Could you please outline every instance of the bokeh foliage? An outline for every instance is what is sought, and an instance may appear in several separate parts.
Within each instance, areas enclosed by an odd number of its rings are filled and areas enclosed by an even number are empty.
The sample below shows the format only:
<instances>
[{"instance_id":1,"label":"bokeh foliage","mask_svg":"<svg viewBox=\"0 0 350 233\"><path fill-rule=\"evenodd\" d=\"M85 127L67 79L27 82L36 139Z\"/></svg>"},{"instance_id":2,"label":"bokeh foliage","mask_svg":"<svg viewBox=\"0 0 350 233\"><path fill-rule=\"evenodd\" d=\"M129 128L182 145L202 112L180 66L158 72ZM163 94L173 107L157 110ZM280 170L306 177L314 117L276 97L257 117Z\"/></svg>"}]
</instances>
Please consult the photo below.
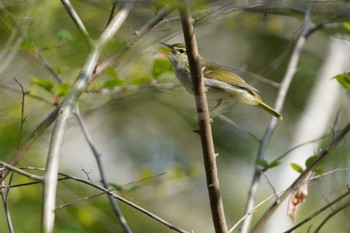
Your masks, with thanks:
<instances>
[{"instance_id":1,"label":"bokeh foliage","mask_svg":"<svg viewBox=\"0 0 350 233\"><path fill-rule=\"evenodd\" d=\"M177 11L172 12L160 25L129 48L126 43L142 25L156 14L169 1L135 1L129 18L103 53L101 61L114 54L118 54L117 60L93 81L79 101L83 116L106 165L106 170L111 187L119 189L120 194L163 217L181 228L198 232L212 232L198 135L192 132L197 128L193 99L179 84L166 57L159 51L160 41L182 42L181 26ZM0 159L7 161L16 150L18 145L48 113L61 102L77 76L89 49L84 39L59 1L1 1L0 26L0 82L2 90L0 94ZM239 10L229 1L195 1L192 9L196 17L195 27L201 54L219 63L242 70L247 80L259 89L268 103L273 103L277 92L276 88L254 78L255 73L277 82L281 81L287 65L290 48L303 20L303 16L287 10L277 14ZM212 125L218 160L223 196L229 224L233 223L242 216L258 143L248 135L229 126L224 122L215 119ZM273 139L267 160L259 161L267 169L274 169L275 164L267 163L285 152L292 137L293 128L301 115L327 52L325 48L332 36L344 37L349 34L349 26L346 22L343 27L318 32L310 38L302 54L298 72L291 86L283 112L284 118ZM103 195L57 210L56 232L122 232L106 199ZM61 171L83 177L89 176L95 183L100 182L96 165L76 121L72 118L67 132L61 159ZM36 232L40 230L41 185L15 187L9 191L9 204L16 232ZM98 37L107 23L111 7L111 1L86 1L72 1L93 39ZM235 104L225 114L257 137L262 136L269 118L263 111ZM301 218L325 203L316 190L323 192L325 196L337 196L348 180L348 174L340 173L327 178L312 188L309 207L302 209ZM121 203L121 208L134 232L168 232L172 231ZM97 191L73 181L63 181L59 184L57 196L58 205L96 194ZM39 140L19 165L23 166L44 167L50 135L49 130ZM348 155L350 148L349 137L322 166L322 170L330 170L343 164L349 165ZM349 231L345 216L349 215L348 208L330 223L328 228L341 232ZM344 100L336 107L343 110L339 118L339 125L349 117L349 91L344 89ZM25 94L23 127L21 131L22 96L15 77L29 93ZM7 232L4 213L0 207L0 232ZM348 84L348 72L329 81ZM14 175L13 184L30 181L18 175ZM313 14L318 23L329 16L317 13ZM265 183L261 193L261 198L271 193ZM276 67L272 65L276 58L280 62ZM286 57L277 58L286 51ZM305 162L310 155L305 155Z\"/></svg>"}]
</instances>

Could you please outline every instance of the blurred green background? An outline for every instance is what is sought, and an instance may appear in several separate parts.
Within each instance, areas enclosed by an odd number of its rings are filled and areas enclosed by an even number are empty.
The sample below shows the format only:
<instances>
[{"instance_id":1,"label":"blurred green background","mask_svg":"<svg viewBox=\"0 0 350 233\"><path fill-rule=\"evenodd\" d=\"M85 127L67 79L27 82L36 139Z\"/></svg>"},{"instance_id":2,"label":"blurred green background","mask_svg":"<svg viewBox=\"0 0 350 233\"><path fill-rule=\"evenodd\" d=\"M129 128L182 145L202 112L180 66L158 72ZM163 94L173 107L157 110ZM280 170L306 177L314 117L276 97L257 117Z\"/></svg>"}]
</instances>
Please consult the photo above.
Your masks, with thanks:
<instances>
[{"instance_id":1,"label":"blurred green background","mask_svg":"<svg viewBox=\"0 0 350 233\"><path fill-rule=\"evenodd\" d=\"M79 101L81 112L96 146L101 154L109 183L122 188L120 194L182 229L195 232L213 232L199 138L193 131L197 127L193 96L187 93L179 84L166 57L159 53L160 41L183 42L179 17L176 9L158 26L123 53L125 44L144 23L152 18L162 6L167 5L169 1L135 1L127 20L104 51L100 61L114 54L120 54L114 65L98 76L81 97ZM19 145L40 122L55 108L54 104L63 99L79 72L88 52L88 47L60 1L6 1L0 1L0 99L0 160L8 161ZM253 77L258 75L277 82L282 81L290 56L290 49L300 31L304 16L283 6L274 13L241 10L236 6L255 1L195 1L192 10L196 18L195 29L201 55L219 63L242 71L247 81L261 91L261 95L268 104L274 105L278 89ZM332 37L349 42L348 31L341 26L330 30L321 30L309 37L302 52L296 74L289 90L282 113L284 120L280 122L268 147L266 160L271 161L290 149L294 130L302 116L311 91L329 52L328 46ZM216 150L220 155L217 160L222 192L228 224L232 226L244 213L245 204L254 168L255 158L259 144L255 139L215 118L212 124ZM61 233L96 232L122 232L105 196L100 196L57 210L55 232ZM60 171L84 178L88 175L96 184L100 182L99 173L92 153L75 118L70 118L61 155ZM8 202L16 232L39 232L41 209L41 185L30 185L9 189ZM298 210L296 220L298 222L344 192L349 181L348 172L344 171L327 176L311 185L307 201ZM82 1L71 1L93 38L97 38L105 27L111 8L111 1ZM231 105L223 114L260 139L269 123L270 115L259 109L241 105ZM126 205L120 204L127 220L134 232L174 232ZM64 204L99 192L75 181L59 181L57 196L57 205ZM44 167L52 128L50 127L31 148L18 166ZM339 97L326 133L341 129L350 117L349 91L339 87ZM349 167L350 142L348 136L322 164L323 171ZM347 222L350 211L348 207L332 219L327 225L324 232L350 232L350 226ZM257 198L257 203L273 193L266 179L262 179ZM325 10L315 11L312 15L315 24L328 19L333 12L330 7L329 12ZM22 97L17 79L29 94L25 96L24 112L25 120L21 131L21 107ZM275 168L266 172L273 185L282 171ZM0 232L8 232L2 205L0 209ZM326 214L301 228L300 232L306 232L309 227L316 227ZM16 174L12 178L12 185L31 181ZM306 7L299 1L282 1L291 6ZM333 22L341 24L347 21L346 15ZM267 208L267 204L256 211L257 217ZM349 7L345 2L339 1L338 8ZM320 146L326 146L332 138L326 138ZM59 84L53 73L63 79L63 83ZM325 8L319 3L315 8ZM305 160L313 154L305 154ZM286 186L293 180L285 180ZM308 121L316 120L309 116ZM287 169L293 170L286 164Z\"/></svg>"}]
</instances>

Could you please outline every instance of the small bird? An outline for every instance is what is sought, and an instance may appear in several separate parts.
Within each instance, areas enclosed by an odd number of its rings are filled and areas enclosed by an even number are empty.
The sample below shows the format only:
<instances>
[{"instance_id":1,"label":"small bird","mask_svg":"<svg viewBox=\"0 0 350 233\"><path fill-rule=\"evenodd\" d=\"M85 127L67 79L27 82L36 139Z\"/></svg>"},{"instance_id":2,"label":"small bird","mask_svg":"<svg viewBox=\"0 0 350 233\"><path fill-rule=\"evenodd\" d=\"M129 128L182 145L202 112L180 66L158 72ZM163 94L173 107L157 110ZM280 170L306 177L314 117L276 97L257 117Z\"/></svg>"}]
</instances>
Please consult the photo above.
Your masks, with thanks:
<instances>
[{"instance_id":1,"label":"small bird","mask_svg":"<svg viewBox=\"0 0 350 233\"><path fill-rule=\"evenodd\" d=\"M224 100L231 99L237 102L253 106L260 107L282 121L282 116L275 110L264 102L257 93L259 91L245 82L242 78L217 64L202 57L199 58L202 69L204 80L204 84L208 91L207 93L208 99L217 101L218 105ZM192 82L189 67L188 59L185 45L180 43L173 44L171 45L160 42L171 50L166 52L166 53L173 67L173 69L178 79L188 92L193 93Z\"/></svg>"}]
</instances>

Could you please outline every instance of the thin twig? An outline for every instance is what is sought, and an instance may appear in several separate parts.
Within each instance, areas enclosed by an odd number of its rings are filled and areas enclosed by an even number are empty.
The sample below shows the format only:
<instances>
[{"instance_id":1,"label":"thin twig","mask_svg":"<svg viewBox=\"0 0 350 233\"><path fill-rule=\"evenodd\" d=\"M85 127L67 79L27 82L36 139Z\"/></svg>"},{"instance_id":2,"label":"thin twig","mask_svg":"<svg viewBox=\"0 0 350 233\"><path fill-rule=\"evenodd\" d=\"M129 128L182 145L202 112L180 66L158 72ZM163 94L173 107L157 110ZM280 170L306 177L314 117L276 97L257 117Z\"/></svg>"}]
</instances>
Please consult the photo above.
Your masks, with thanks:
<instances>
[{"instance_id":1,"label":"thin twig","mask_svg":"<svg viewBox=\"0 0 350 233\"><path fill-rule=\"evenodd\" d=\"M13 225L9 208L8 201L8 195L9 189L6 189L5 187L5 183L3 180L1 183L0 189L0 193L2 200L3 203L6 220L9 232L12 233L14 233L14 230Z\"/></svg>"},{"instance_id":2,"label":"thin twig","mask_svg":"<svg viewBox=\"0 0 350 233\"><path fill-rule=\"evenodd\" d=\"M276 192L268 197L264 200L255 206L251 211L247 213L240 219L236 222L234 226L232 226L228 233L232 233L244 220L246 218L252 214L257 209L268 201L273 198L278 198L278 195L284 192L285 191L279 191L281 192Z\"/></svg>"},{"instance_id":3,"label":"thin twig","mask_svg":"<svg viewBox=\"0 0 350 233\"><path fill-rule=\"evenodd\" d=\"M132 46L140 39L148 33L152 31L158 25L162 22L163 22L164 18L174 10L174 6L170 5L160 10L155 17L154 17L145 24L139 29L134 32L134 36L131 38L126 42L126 46L118 53L111 56L107 58L99 64L96 68L96 70L94 76L96 76L100 74L106 69L114 64L117 59L122 55Z\"/></svg>"},{"instance_id":4,"label":"thin twig","mask_svg":"<svg viewBox=\"0 0 350 233\"><path fill-rule=\"evenodd\" d=\"M336 209L323 220L315 230L314 233L316 233L320 232L321 229L328 221L329 220L338 213L342 211L344 209L350 206L350 201L347 202L347 203L340 207Z\"/></svg>"},{"instance_id":5,"label":"thin twig","mask_svg":"<svg viewBox=\"0 0 350 233\"><path fill-rule=\"evenodd\" d=\"M90 181L82 179L77 177L62 173L58 173L61 177L57 179L60 181L69 179L72 180L85 184L94 188L100 190L105 194L107 194L120 201L130 206L136 210L141 212L162 224L177 232L184 233L190 233L177 227L158 216L126 199L112 192L112 190L109 190L99 185L90 182ZM0 161L0 165L4 166L11 170L26 176L30 178L35 177L35 175L29 173L23 170L23 169L34 170L44 171L47 169L41 168L31 167L21 168L17 168L5 163ZM20 187L20 186L36 184L41 183L40 181L33 181L35 182L31 182L27 183L7 186L7 188ZM5 188L0 188L3 189Z\"/></svg>"},{"instance_id":6,"label":"thin twig","mask_svg":"<svg viewBox=\"0 0 350 233\"><path fill-rule=\"evenodd\" d=\"M309 29L311 23L310 14L310 10L305 14L303 29L296 43L294 48L289 62L288 67L282 82L278 94L275 106L276 111L281 112L284 102L292 80L296 71L302 48L305 44L306 40L305 36ZM265 132L257 153L257 161L264 159L265 153L269 142L276 127L278 122L276 118L271 118L270 122ZM260 179L261 174L260 167L256 165L255 171L249 192L249 195L245 212L249 212L254 206L255 198L257 191ZM251 224L252 216L249 216L244 222L240 233L247 233Z\"/></svg>"},{"instance_id":7,"label":"thin twig","mask_svg":"<svg viewBox=\"0 0 350 233\"><path fill-rule=\"evenodd\" d=\"M42 54L39 48L38 50L35 57L40 61L43 65L53 76L58 83L61 84L63 83L63 79L62 78L54 69L47 60Z\"/></svg>"},{"instance_id":8,"label":"thin twig","mask_svg":"<svg viewBox=\"0 0 350 233\"><path fill-rule=\"evenodd\" d=\"M118 13L107 27L102 33L100 37L95 43L91 45L92 49L90 53L89 53L77 79L70 90L60 107L54 128L52 132L46 166L46 170L44 178L43 193L42 227L42 233L49 233L53 232L55 215L54 211L55 207L58 169L59 165L59 155L62 147L63 137L67 122L78 99L89 83L103 48L118 30L125 20L131 7L131 2L125 2ZM89 35L85 32L79 17L75 15L75 10L71 8L67 8L68 12L70 13L80 30L87 36ZM69 3L69 1L61 0L65 3Z\"/></svg>"},{"instance_id":9,"label":"thin twig","mask_svg":"<svg viewBox=\"0 0 350 233\"><path fill-rule=\"evenodd\" d=\"M108 184L104 169L102 160L101 159L101 155L94 144L91 137L89 132L82 117L80 113L79 107L77 104L74 109L74 113L77 119L81 129L87 142L90 147L91 151L92 151L96 161L100 175L102 184L105 189L108 189ZM108 198L112 207L113 211L123 226L126 233L127 232L132 232L125 219L118 205L117 200L108 195Z\"/></svg>"},{"instance_id":10,"label":"thin twig","mask_svg":"<svg viewBox=\"0 0 350 233\"><path fill-rule=\"evenodd\" d=\"M26 153L39 136L43 134L48 127L53 123L57 116L59 110L58 106L35 128L26 140L16 152L12 157L9 163L10 165L14 166L18 164L18 163ZM0 181L2 181L6 178L9 173L9 169L4 169L0 174Z\"/></svg>"},{"instance_id":11,"label":"thin twig","mask_svg":"<svg viewBox=\"0 0 350 233\"><path fill-rule=\"evenodd\" d=\"M187 0L184 0L179 10L187 52L193 87L197 112L199 128L199 132L201 140L204 164L205 168L207 185L210 200L211 212L215 230L216 233L224 233L228 232L225 217L224 208L220 192L218 175L217 170L216 157L211 128L210 117L205 93L205 89L203 80L201 67L199 61L199 55L193 27L193 20L190 15L188 4Z\"/></svg>"},{"instance_id":12,"label":"thin twig","mask_svg":"<svg viewBox=\"0 0 350 233\"><path fill-rule=\"evenodd\" d=\"M69 0L61 0L62 3L71 17L73 21L76 25L79 30L84 37L84 38L88 43L90 46L91 42L91 38L83 22L77 13L74 8L71 4Z\"/></svg>"},{"instance_id":13,"label":"thin twig","mask_svg":"<svg viewBox=\"0 0 350 233\"><path fill-rule=\"evenodd\" d=\"M75 177L60 173L60 175L67 177L71 179L88 185L100 190L126 204L141 212L155 220L159 222L173 230L182 233L190 233L186 231L178 228L156 215L143 208L124 198L118 195L103 187L85 180Z\"/></svg>"},{"instance_id":14,"label":"thin twig","mask_svg":"<svg viewBox=\"0 0 350 233\"><path fill-rule=\"evenodd\" d=\"M324 211L329 208L333 205L340 201L344 198L348 196L350 193L350 191L349 186L347 192L343 194L337 198L333 201L329 203L314 213L307 217L303 220L297 224L293 227L282 233L290 233L315 217Z\"/></svg>"},{"instance_id":15,"label":"thin twig","mask_svg":"<svg viewBox=\"0 0 350 233\"><path fill-rule=\"evenodd\" d=\"M260 142L260 139L256 136L245 129L230 119L224 115L219 113L216 117L226 123L232 127L237 129L242 132L248 135L253 139L258 142Z\"/></svg>"},{"instance_id":16,"label":"thin twig","mask_svg":"<svg viewBox=\"0 0 350 233\"><path fill-rule=\"evenodd\" d=\"M332 170L328 172L323 173L320 175L314 176L308 179L308 182L312 183L313 182L317 181L319 179L324 177L335 173L342 172L349 170L348 168L338 168L333 170Z\"/></svg>"},{"instance_id":17,"label":"thin twig","mask_svg":"<svg viewBox=\"0 0 350 233\"><path fill-rule=\"evenodd\" d=\"M43 177L32 174L22 170L22 169L16 167L10 164L6 163L2 161L0 161L0 165L3 167L7 168L9 170L14 171L18 173L31 179L36 180L40 182L43 181Z\"/></svg>"},{"instance_id":18,"label":"thin twig","mask_svg":"<svg viewBox=\"0 0 350 233\"><path fill-rule=\"evenodd\" d=\"M24 90L24 88L22 84L14 77L15 82L20 86L22 96L21 103L21 120L19 133L19 137L18 142L17 149L19 149L21 142L21 137L23 129L24 121L25 123L26 118L24 114L25 110L25 97L28 92Z\"/></svg>"}]
</instances>

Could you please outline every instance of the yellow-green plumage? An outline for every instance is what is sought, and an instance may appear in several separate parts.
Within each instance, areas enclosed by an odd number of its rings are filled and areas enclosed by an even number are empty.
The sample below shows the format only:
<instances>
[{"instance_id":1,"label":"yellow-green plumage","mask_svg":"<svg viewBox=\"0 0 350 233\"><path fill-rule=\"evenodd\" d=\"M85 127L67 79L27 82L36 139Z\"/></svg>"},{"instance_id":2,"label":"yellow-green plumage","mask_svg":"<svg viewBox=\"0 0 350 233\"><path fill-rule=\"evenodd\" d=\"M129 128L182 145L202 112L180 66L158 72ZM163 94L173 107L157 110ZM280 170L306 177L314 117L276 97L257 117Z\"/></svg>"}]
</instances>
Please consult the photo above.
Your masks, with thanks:
<instances>
[{"instance_id":1,"label":"yellow-green plumage","mask_svg":"<svg viewBox=\"0 0 350 233\"><path fill-rule=\"evenodd\" d=\"M200 57L200 62L203 70L204 84L208 90L208 94L209 98L219 101L230 98L240 103L260 107L274 116L280 119L282 119L281 115L271 107L265 103L257 93L258 90L246 83L242 78L235 74L210 61ZM163 43L161 43L172 50L167 54L172 64L177 77L184 86L189 92L192 92L192 85L185 45L181 44L176 44L170 45Z\"/></svg>"}]
</instances>

